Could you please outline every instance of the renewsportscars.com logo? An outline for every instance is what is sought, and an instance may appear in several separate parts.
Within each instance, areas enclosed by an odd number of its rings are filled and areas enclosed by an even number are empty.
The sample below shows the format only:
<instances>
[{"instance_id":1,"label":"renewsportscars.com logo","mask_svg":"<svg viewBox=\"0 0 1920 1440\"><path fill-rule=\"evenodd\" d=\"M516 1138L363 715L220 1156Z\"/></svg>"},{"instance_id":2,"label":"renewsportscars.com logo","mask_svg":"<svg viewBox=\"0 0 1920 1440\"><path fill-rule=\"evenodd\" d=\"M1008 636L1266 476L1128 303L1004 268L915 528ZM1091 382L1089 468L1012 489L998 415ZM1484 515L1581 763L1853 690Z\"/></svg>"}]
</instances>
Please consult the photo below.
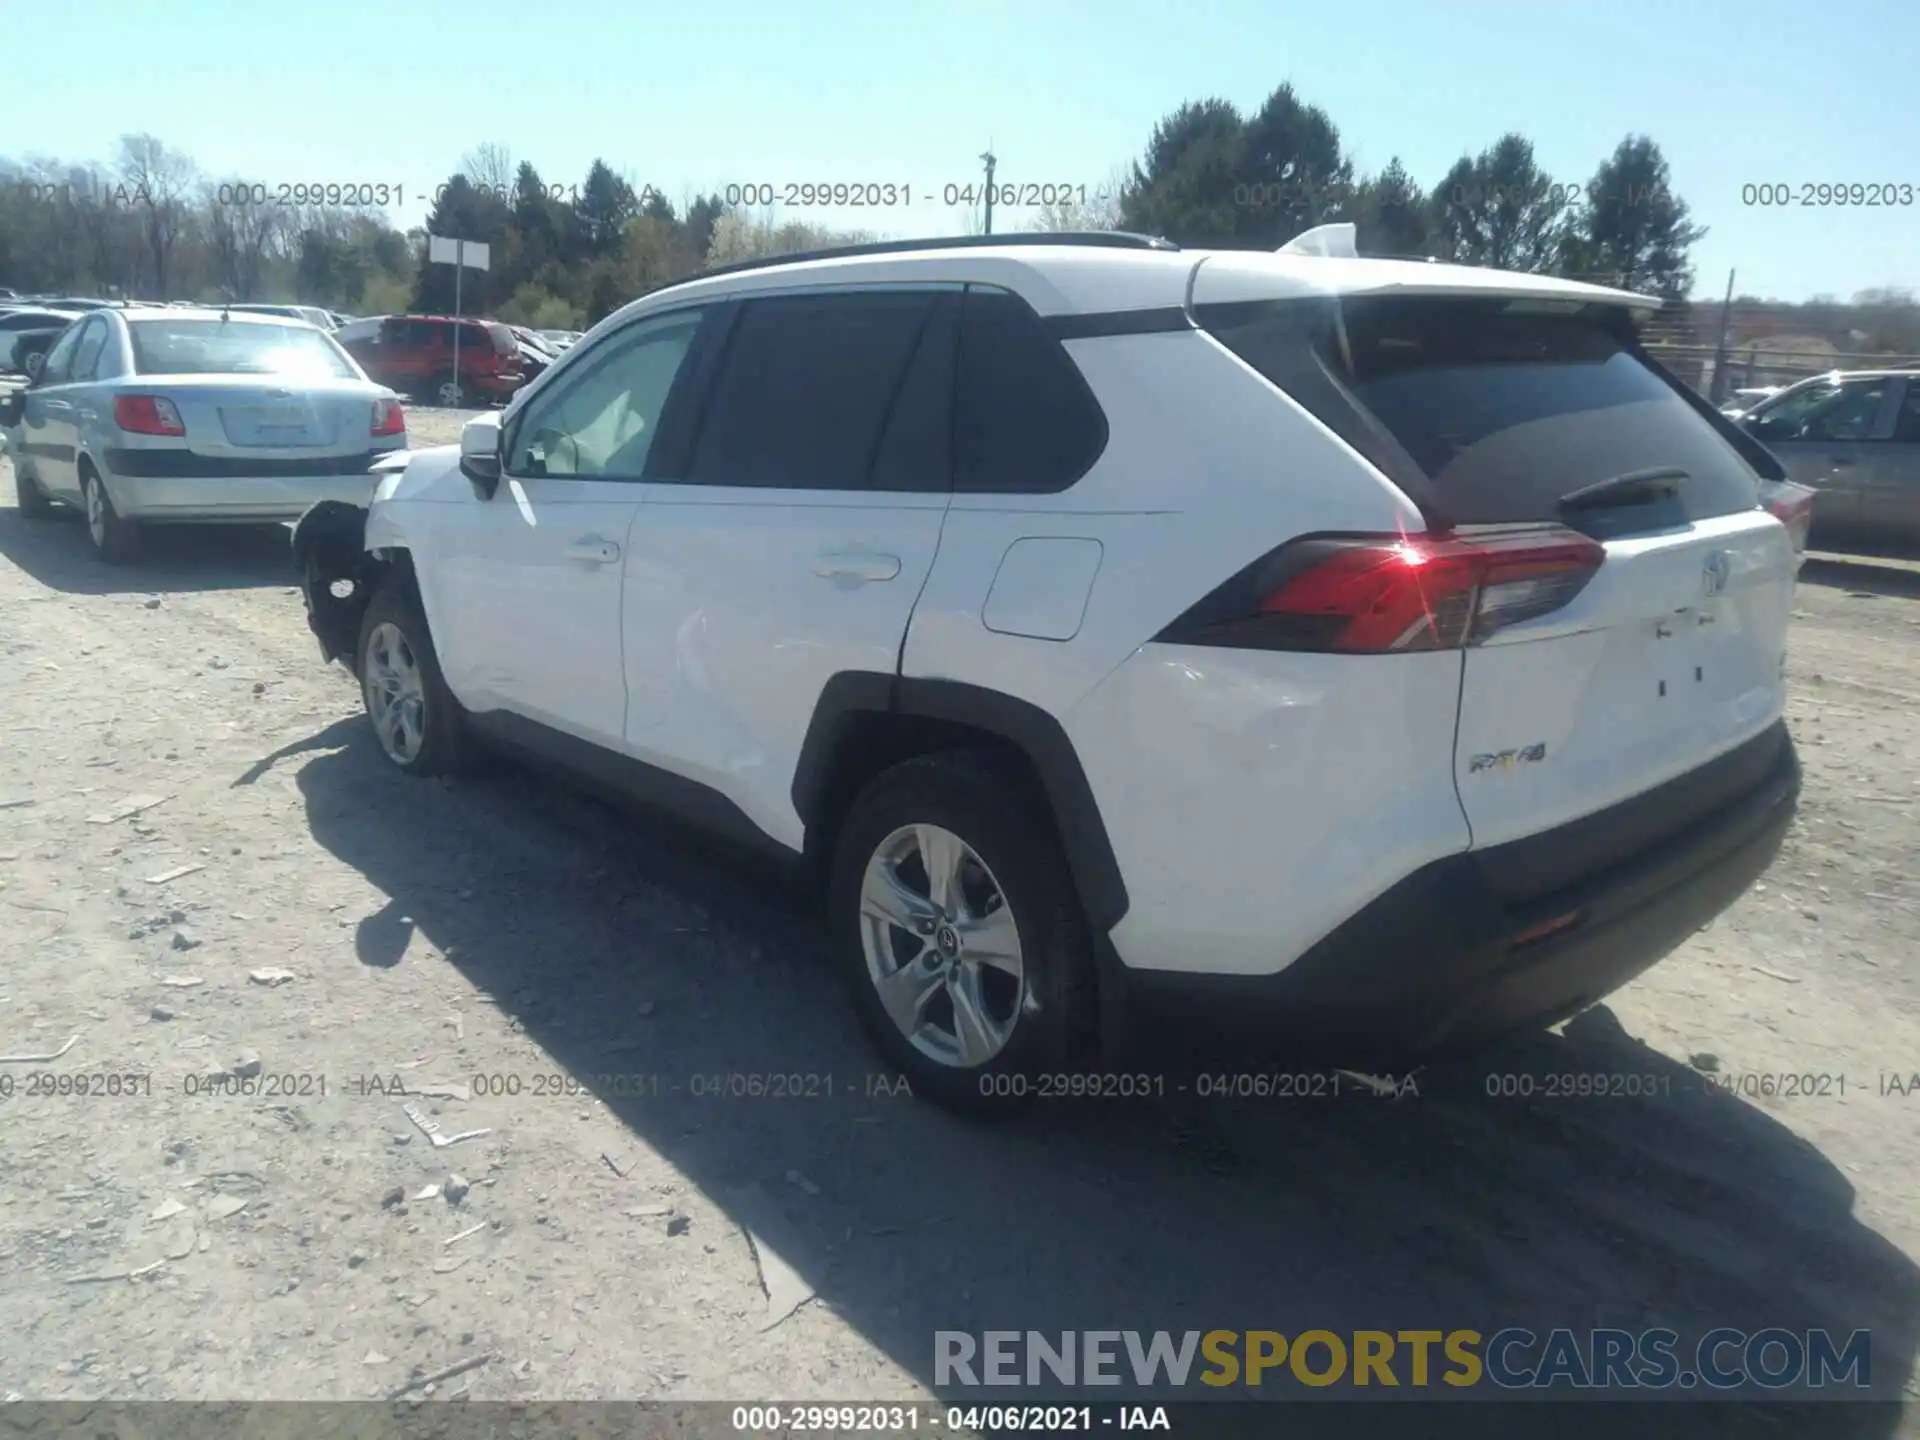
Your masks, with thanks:
<instances>
[{"instance_id":1,"label":"renewsportscars.com logo","mask_svg":"<svg viewBox=\"0 0 1920 1440\"><path fill-rule=\"evenodd\" d=\"M1555 1329L1542 1336L1528 1329L1506 1328L1485 1336L1479 1330L1306 1330L1293 1335L1268 1330L1158 1331L936 1331L935 1387L1105 1386L1256 1387L1267 1385L1536 1389L1689 1389L1870 1387L1871 1332L1855 1329L1840 1343L1825 1329L1714 1329L1686 1348L1675 1330Z\"/></svg>"}]
</instances>

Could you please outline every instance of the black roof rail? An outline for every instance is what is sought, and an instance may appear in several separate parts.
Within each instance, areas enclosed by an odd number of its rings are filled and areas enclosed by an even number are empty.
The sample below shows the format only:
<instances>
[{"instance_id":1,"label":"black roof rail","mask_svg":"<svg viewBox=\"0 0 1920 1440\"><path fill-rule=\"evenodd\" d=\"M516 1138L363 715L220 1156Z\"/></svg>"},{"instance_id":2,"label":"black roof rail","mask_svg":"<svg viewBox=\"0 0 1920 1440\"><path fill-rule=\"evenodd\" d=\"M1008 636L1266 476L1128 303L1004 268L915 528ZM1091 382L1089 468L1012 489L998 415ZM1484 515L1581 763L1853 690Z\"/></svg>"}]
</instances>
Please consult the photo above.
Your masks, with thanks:
<instances>
[{"instance_id":1,"label":"black roof rail","mask_svg":"<svg viewBox=\"0 0 1920 1440\"><path fill-rule=\"evenodd\" d=\"M1125 231L1067 231L1059 232L1021 232L1000 235L954 236L872 242L767 256L706 269L647 291L648 295L709 278L804 262L918 251L1004 247L1043 247L1047 246L1164 251L1177 251L1180 247L1165 238Z\"/></svg>"}]
</instances>

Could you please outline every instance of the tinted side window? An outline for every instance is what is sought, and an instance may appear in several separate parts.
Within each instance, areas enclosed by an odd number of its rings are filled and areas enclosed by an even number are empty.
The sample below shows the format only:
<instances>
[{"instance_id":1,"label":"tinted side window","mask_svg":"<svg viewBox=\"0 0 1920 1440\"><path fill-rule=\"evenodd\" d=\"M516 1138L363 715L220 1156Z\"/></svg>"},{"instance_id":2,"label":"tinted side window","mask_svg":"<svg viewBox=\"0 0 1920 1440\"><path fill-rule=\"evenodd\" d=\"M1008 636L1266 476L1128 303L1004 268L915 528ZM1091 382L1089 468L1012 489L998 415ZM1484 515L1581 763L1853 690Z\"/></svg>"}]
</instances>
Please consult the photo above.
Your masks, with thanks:
<instances>
[{"instance_id":1,"label":"tinted side window","mask_svg":"<svg viewBox=\"0 0 1920 1440\"><path fill-rule=\"evenodd\" d=\"M1798 439L1831 442L1859 441L1871 438L1891 380L1877 380L1869 382L1850 382L1843 385L1838 396L1808 419Z\"/></svg>"},{"instance_id":2,"label":"tinted side window","mask_svg":"<svg viewBox=\"0 0 1920 1440\"><path fill-rule=\"evenodd\" d=\"M878 446L867 486L876 491L913 491L943 493L952 486L952 402L962 298L955 293L938 296L900 385Z\"/></svg>"},{"instance_id":3,"label":"tinted side window","mask_svg":"<svg viewBox=\"0 0 1920 1440\"><path fill-rule=\"evenodd\" d=\"M90 380L94 377L96 367L107 338L107 323L103 320L94 317L85 323L74 352L68 377L75 382Z\"/></svg>"},{"instance_id":4,"label":"tinted side window","mask_svg":"<svg viewBox=\"0 0 1920 1440\"><path fill-rule=\"evenodd\" d=\"M1906 381L1905 397L1896 424L1895 441L1905 443L1920 443L1920 378L1908 377Z\"/></svg>"},{"instance_id":5,"label":"tinted side window","mask_svg":"<svg viewBox=\"0 0 1920 1440\"><path fill-rule=\"evenodd\" d=\"M711 392L689 477L696 484L844 490L865 489L891 407L934 304L933 292L871 291L747 300L736 321Z\"/></svg>"},{"instance_id":6,"label":"tinted side window","mask_svg":"<svg viewBox=\"0 0 1920 1440\"><path fill-rule=\"evenodd\" d=\"M1075 483L1097 459L1107 440L1106 420L1080 372L1060 344L1047 334L1037 315L1020 298L1001 290L969 289L961 331L954 405L954 489L959 492L1056 493Z\"/></svg>"}]
</instances>

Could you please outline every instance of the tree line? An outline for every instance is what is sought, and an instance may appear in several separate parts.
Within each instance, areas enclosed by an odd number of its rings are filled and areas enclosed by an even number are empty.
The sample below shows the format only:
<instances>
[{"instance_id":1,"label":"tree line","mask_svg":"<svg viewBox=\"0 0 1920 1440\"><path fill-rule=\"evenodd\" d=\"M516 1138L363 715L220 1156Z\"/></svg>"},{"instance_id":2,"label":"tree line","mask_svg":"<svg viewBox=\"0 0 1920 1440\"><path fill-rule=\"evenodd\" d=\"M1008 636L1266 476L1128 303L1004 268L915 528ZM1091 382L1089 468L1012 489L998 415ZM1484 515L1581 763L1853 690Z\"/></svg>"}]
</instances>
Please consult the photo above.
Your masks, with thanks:
<instances>
[{"instance_id":1,"label":"tree line","mask_svg":"<svg viewBox=\"0 0 1920 1440\"><path fill-rule=\"evenodd\" d=\"M463 309L543 328L587 325L646 291L717 264L876 237L790 220L693 192L673 200L597 157L580 181L553 181L497 143L478 146L435 191L426 225L403 233L389 220L387 186L278 186L204 174L191 158L150 135L126 136L111 163L0 159L0 284L28 293L110 293L135 298L288 299L361 314L453 308L453 267L423 263L428 232L488 243L492 268L463 276ZM1330 116L1284 83L1249 115L1221 98L1185 103L1155 125L1142 154L1087 200L996 213L996 229L1122 228L1160 235L1189 246L1272 249L1314 224L1353 221L1361 253L1432 258L1588 279L1684 300L1693 283L1692 248L1705 234L1677 193L1660 147L1646 135L1628 135L1581 181L1548 175L1523 134L1504 134L1422 187L1396 157L1375 173L1361 173ZM1912 308L1910 294L1877 292L1884 305ZM978 232L981 213L959 215L959 228Z\"/></svg>"}]
</instances>

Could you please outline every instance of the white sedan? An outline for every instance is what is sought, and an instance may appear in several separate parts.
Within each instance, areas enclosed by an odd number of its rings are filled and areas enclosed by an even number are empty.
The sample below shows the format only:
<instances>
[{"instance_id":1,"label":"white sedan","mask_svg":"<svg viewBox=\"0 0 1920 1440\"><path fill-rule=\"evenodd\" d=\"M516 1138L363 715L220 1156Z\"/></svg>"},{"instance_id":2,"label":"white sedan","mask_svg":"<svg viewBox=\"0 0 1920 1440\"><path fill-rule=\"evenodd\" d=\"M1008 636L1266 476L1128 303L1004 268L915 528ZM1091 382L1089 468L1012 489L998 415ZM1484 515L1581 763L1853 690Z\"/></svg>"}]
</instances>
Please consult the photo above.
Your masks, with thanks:
<instances>
[{"instance_id":1,"label":"white sedan","mask_svg":"<svg viewBox=\"0 0 1920 1440\"><path fill-rule=\"evenodd\" d=\"M74 322L53 344L28 387L0 400L0 426L7 427L20 509L28 517L48 514L56 501L83 508L95 550L109 563L135 556L143 526L172 522L269 522L295 519L322 499L366 505L377 482L376 463L407 444L404 414L396 393L371 381L347 352L315 327L298 321L210 309L157 308L96 311Z\"/></svg>"}]
</instances>

